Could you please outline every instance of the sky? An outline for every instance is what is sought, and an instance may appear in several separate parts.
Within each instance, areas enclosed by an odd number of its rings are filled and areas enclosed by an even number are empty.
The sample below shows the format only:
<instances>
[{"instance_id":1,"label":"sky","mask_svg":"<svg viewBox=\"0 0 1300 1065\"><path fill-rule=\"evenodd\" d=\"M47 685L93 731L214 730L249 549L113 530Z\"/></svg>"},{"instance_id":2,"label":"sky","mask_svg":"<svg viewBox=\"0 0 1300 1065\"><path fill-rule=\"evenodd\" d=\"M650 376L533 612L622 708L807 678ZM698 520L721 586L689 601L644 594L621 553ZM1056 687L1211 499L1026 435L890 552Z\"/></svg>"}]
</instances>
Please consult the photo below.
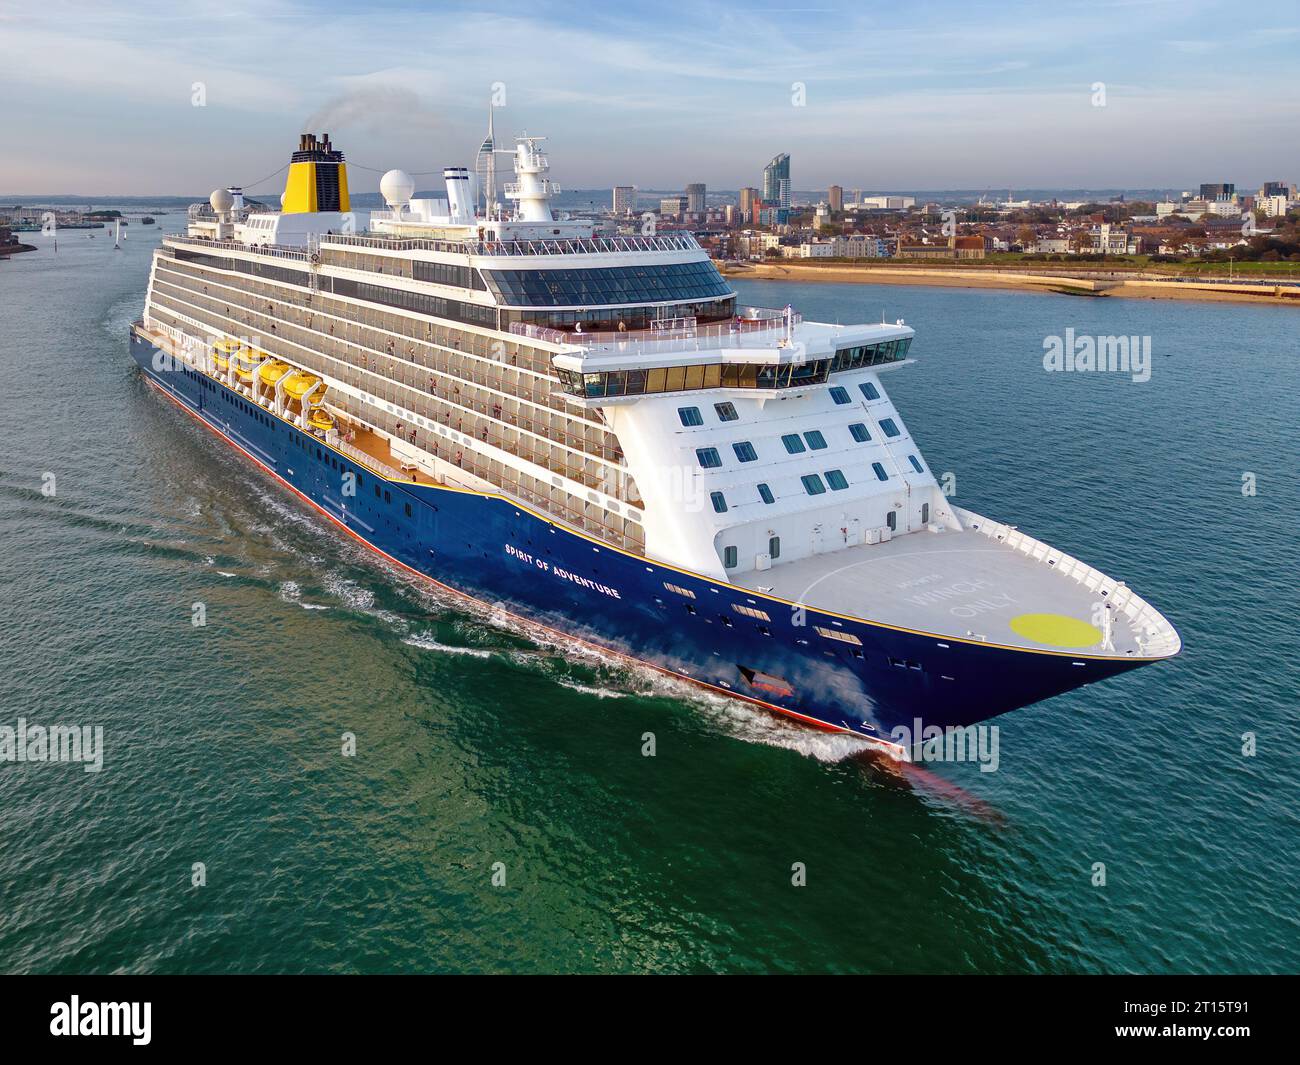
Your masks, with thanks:
<instances>
[{"instance_id":1,"label":"sky","mask_svg":"<svg viewBox=\"0 0 1300 1065\"><path fill-rule=\"evenodd\" d=\"M627 185L676 190L695 180L721 190L759 184L762 166L780 151L792 154L792 186L813 191L834 183L868 192L938 189L1188 188L1204 181L1230 181L1251 192L1264 180L1300 181L1300 0L1258 5L1172 0L855 3L683 0L516 4L214 0L0 0L0 193L203 194L220 184L278 193L281 180L261 180L283 166L302 131L329 132L348 157L353 189L373 192L382 170L397 166L418 174L472 163L495 92L497 138L523 132L547 136L552 178L570 189Z\"/></svg>"}]
</instances>

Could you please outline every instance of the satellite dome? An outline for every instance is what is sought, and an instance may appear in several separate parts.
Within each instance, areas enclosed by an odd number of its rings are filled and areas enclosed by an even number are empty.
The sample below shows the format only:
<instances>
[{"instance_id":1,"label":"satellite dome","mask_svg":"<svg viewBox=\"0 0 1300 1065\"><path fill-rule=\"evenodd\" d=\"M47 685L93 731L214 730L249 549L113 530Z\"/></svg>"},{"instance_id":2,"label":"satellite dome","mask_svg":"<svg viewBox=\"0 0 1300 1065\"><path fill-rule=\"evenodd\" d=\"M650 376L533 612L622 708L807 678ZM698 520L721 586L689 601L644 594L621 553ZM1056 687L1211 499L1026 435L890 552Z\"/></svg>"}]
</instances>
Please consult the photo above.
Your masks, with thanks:
<instances>
[{"instance_id":1,"label":"satellite dome","mask_svg":"<svg viewBox=\"0 0 1300 1065\"><path fill-rule=\"evenodd\" d=\"M395 209L409 203L415 188L415 184L411 176L401 169L394 169L385 173L380 181L380 192L388 206Z\"/></svg>"},{"instance_id":2,"label":"satellite dome","mask_svg":"<svg viewBox=\"0 0 1300 1065\"><path fill-rule=\"evenodd\" d=\"M224 214L230 210L234 201L232 194L227 189L217 189L212 192L209 201L214 211L219 214Z\"/></svg>"}]
</instances>

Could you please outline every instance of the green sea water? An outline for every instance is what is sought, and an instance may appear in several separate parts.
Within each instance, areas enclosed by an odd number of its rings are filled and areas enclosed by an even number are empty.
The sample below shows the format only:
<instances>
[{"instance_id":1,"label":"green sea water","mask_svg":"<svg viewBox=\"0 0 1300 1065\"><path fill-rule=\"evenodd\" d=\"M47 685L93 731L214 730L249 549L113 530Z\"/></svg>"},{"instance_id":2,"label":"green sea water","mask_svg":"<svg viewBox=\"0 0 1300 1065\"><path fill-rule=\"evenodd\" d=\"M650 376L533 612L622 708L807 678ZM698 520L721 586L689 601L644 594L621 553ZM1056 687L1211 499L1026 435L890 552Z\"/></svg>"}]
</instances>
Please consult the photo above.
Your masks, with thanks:
<instances>
[{"instance_id":1,"label":"green sea water","mask_svg":"<svg viewBox=\"0 0 1300 1065\"><path fill-rule=\"evenodd\" d=\"M33 237L42 250L0 264L0 665L4 679L0 723L102 725L104 767L0 763L0 970L26 972L996 972L1293 971L1300 967L1297 752L1300 309L900 287L758 283L738 284L744 303L794 305L815 320L905 320L916 329L915 362L887 382L933 470L955 474L958 503L1020 527L1128 582L1175 621L1186 643L1183 657L1001 717L998 771L966 764L905 771L863 755L850 739L823 736L519 627L438 593L364 550L142 383L127 351L126 327L140 313L155 230L132 224L121 252L106 231ZM1152 379L1042 371L1043 339L1065 332L1151 336Z\"/></svg>"}]
</instances>

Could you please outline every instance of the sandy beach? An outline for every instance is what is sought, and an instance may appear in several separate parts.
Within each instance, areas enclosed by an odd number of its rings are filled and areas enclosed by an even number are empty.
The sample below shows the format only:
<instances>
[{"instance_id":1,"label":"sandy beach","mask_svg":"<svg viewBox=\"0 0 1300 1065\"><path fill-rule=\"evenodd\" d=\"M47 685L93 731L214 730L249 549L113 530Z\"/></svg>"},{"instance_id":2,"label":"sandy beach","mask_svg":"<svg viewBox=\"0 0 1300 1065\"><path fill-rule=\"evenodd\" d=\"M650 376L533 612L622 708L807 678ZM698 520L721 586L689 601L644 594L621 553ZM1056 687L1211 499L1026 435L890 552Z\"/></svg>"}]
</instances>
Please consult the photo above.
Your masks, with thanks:
<instances>
[{"instance_id":1,"label":"sandy beach","mask_svg":"<svg viewBox=\"0 0 1300 1065\"><path fill-rule=\"evenodd\" d=\"M1232 285L1215 281L1100 280L1051 274L1036 274L978 268L910 266L826 265L779 262L739 266L718 264L725 276L745 279L877 284L928 285L951 287L998 288L1073 294L1090 298L1108 297L1292 304L1300 307L1300 286L1280 286L1266 282Z\"/></svg>"}]
</instances>

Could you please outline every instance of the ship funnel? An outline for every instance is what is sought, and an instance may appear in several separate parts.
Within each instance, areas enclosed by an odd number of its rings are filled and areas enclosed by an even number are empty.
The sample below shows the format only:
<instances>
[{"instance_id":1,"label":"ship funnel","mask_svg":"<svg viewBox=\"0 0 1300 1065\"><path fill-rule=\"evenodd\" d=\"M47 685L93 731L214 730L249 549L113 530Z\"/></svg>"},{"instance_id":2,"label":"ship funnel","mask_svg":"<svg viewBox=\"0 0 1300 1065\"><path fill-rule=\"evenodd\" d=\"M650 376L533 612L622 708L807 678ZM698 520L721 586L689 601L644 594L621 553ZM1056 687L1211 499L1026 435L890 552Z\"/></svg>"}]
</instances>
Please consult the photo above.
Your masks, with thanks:
<instances>
[{"instance_id":1,"label":"ship funnel","mask_svg":"<svg viewBox=\"0 0 1300 1065\"><path fill-rule=\"evenodd\" d=\"M476 183L466 167L449 167L444 170L444 177L447 187L449 210L449 220L451 224L472 225L475 219Z\"/></svg>"},{"instance_id":2,"label":"ship funnel","mask_svg":"<svg viewBox=\"0 0 1300 1065\"><path fill-rule=\"evenodd\" d=\"M298 148L292 155L284 192L281 200L283 213L349 212L350 206L346 166L342 152L334 149L327 133L320 136L304 132L300 137Z\"/></svg>"}]
</instances>

